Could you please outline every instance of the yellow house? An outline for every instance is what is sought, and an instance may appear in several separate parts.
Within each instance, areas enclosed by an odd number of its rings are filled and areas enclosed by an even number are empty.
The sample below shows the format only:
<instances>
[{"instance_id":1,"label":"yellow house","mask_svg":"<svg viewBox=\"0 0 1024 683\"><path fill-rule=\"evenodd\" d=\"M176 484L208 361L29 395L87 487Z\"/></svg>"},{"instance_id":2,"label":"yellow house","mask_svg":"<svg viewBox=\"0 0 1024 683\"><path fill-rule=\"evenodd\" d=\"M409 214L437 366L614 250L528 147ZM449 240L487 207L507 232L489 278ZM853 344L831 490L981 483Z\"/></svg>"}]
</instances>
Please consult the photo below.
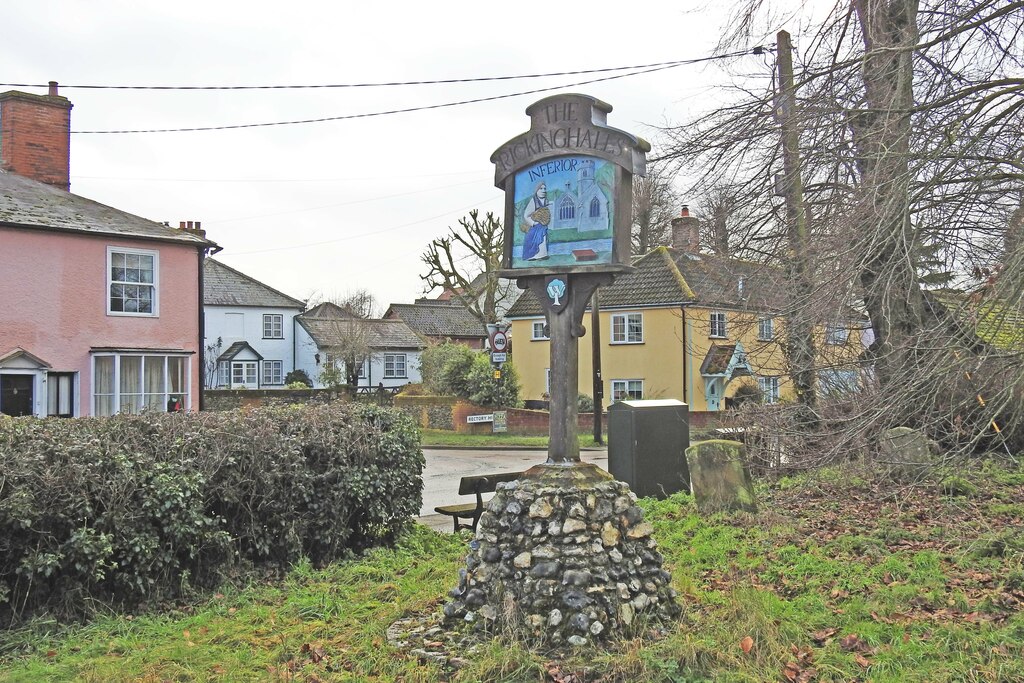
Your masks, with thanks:
<instances>
[{"instance_id":1,"label":"yellow house","mask_svg":"<svg viewBox=\"0 0 1024 683\"><path fill-rule=\"evenodd\" d=\"M694 411L720 411L747 397L772 402L794 398L784 354L785 332L781 312L785 295L783 272L753 262L661 246L633 263L636 271L619 276L614 283L599 289L601 381L604 407L619 399L681 399ZM528 290L507 313L512 323L513 361L520 375L523 400L546 399L549 389L550 346L540 305ZM857 371L849 362L863 351L860 323L838 322L819 329L815 338L820 357L832 359L831 369L819 370L819 387L825 390L856 386ZM589 333L580 339L579 392L593 394L590 310L582 320Z\"/></svg>"}]
</instances>

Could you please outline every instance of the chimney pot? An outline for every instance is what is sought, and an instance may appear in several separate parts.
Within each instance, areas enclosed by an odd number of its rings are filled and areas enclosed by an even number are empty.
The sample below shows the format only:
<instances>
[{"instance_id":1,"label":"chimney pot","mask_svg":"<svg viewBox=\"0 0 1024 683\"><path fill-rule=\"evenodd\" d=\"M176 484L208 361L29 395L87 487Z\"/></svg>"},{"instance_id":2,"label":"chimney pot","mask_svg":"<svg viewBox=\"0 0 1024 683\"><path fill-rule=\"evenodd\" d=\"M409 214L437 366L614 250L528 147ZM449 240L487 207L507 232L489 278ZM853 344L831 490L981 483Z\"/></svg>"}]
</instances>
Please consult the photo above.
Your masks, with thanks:
<instances>
[{"instance_id":1,"label":"chimney pot","mask_svg":"<svg viewBox=\"0 0 1024 683\"><path fill-rule=\"evenodd\" d=\"M674 249L694 254L700 253L700 220L690 215L687 205L683 205L679 217L673 218L671 222L672 232L672 245Z\"/></svg>"},{"instance_id":2,"label":"chimney pot","mask_svg":"<svg viewBox=\"0 0 1024 683\"><path fill-rule=\"evenodd\" d=\"M180 221L179 224L179 229L184 230L186 229L186 222L184 221Z\"/></svg>"},{"instance_id":3,"label":"chimney pot","mask_svg":"<svg viewBox=\"0 0 1024 683\"><path fill-rule=\"evenodd\" d=\"M48 81L48 95L52 97L58 96L58 81Z\"/></svg>"},{"instance_id":4,"label":"chimney pot","mask_svg":"<svg viewBox=\"0 0 1024 683\"><path fill-rule=\"evenodd\" d=\"M187 229L189 230L193 230L193 221L187 221Z\"/></svg>"},{"instance_id":5,"label":"chimney pot","mask_svg":"<svg viewBox=\"0 0 1024 683\"><path fill-rule=\"evenodd\" d=\"M194 226L196 231L202 230L201 229L201 222L199 221L195 221Z\"/></svg>"}]
</instances>

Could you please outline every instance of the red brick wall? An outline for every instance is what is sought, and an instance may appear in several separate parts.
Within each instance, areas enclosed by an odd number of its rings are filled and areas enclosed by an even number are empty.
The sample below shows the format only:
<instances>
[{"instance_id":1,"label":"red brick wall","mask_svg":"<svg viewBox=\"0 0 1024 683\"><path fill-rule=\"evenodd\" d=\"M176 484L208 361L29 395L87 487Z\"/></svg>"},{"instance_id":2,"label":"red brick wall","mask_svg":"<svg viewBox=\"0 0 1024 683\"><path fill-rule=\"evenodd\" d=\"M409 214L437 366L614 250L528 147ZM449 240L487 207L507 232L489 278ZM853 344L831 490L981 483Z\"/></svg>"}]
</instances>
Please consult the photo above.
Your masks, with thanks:
<instances>
[{"instance_id":1,"label":"red brick wall","mask_svg":"<svg viewBox=\"0 0 1024 683\"><path fill-rule=\"evenodd\" d=\"M69 189L70 112L72 105L66 98L59 96L43 96L13 91L0 94L0 163L4 169L67 190Z\"/></svg>"},{"instance_id":2,"label":"red brick wall","mask_svg":"<svg viewBox=\"0 0 1024 683\"><path fill-rule=\"evenodd\" d=\"M395 406L408 410L419 407L423 409L451 407L451 427L457 433L480 434L491 434L493 429L491 422L479 423L467 423L467 417L473 415L492 414L495 409L478 406L459 399L426 396L410 397L400 395L395 398ZM549 433L549 412L541 410L513 409L506 409L508 433L522 435L545 435ZM691 429L704 429L714 425L721 414L716 412L691 412L689 416ZM578 428L581 433L591 433L593 429L593 413L580 413L578 417ZM603 419L604 431L607 431L608 417L606 412ZM425 416L419 420L422 426L427 426Z\"/></svg>"}]
</instances>

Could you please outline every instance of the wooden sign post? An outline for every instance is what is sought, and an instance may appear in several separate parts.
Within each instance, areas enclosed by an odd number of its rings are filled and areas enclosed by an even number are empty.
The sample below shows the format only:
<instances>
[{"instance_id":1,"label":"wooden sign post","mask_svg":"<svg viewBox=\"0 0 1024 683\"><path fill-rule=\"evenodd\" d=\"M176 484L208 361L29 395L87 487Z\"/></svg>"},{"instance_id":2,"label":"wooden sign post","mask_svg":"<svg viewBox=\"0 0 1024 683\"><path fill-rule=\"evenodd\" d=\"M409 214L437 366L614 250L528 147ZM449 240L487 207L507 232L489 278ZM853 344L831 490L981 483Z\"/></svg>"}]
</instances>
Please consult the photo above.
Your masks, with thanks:
<instances>
[{"instance_id":1,"label":"wooden sign post","mask_svg":"<svg viewBox=\"0 0 1024 683\"><path fill-rule=\"evenodd\" d=\"M586 333L581 320L595 288L612 282L616 275L629 270L633 175L644 175L648 142L605 124L611 106L587 95L569 94L545 98L526 108L531 120L530 130L506 142L490 157L496 168L495 184L505 191L505 235L502 277L515 278L520 288L531 290L544 309L550 333L550 433L547 465L580 465L578 441L578 339Z\"/></svg>"}]
</instances>

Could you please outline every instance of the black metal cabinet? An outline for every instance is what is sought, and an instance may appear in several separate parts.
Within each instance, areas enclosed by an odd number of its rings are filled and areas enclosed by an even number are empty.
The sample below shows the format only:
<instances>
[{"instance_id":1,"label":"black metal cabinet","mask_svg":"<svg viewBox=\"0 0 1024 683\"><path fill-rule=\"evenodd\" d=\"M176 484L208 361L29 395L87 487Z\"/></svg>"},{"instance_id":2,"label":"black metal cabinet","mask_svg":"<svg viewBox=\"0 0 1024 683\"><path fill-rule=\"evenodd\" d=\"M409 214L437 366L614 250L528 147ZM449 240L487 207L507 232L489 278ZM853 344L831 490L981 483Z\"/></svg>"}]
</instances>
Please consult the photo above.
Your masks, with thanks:
<instances>
[{"instance_id":1,"label":"black metal cabinet","mask_svg":"<svg viewBox=\"0 0 1024 683\"><path fill-rule=\"evenodd\" d=\"M652 496L662 498L673 493L690 490L689 474L684 453L689 445L688 404L674 400L635 400L618 402L608 407L608 470L616 479L626 482L638 497Z\"/></svg>"}]
</instances>

